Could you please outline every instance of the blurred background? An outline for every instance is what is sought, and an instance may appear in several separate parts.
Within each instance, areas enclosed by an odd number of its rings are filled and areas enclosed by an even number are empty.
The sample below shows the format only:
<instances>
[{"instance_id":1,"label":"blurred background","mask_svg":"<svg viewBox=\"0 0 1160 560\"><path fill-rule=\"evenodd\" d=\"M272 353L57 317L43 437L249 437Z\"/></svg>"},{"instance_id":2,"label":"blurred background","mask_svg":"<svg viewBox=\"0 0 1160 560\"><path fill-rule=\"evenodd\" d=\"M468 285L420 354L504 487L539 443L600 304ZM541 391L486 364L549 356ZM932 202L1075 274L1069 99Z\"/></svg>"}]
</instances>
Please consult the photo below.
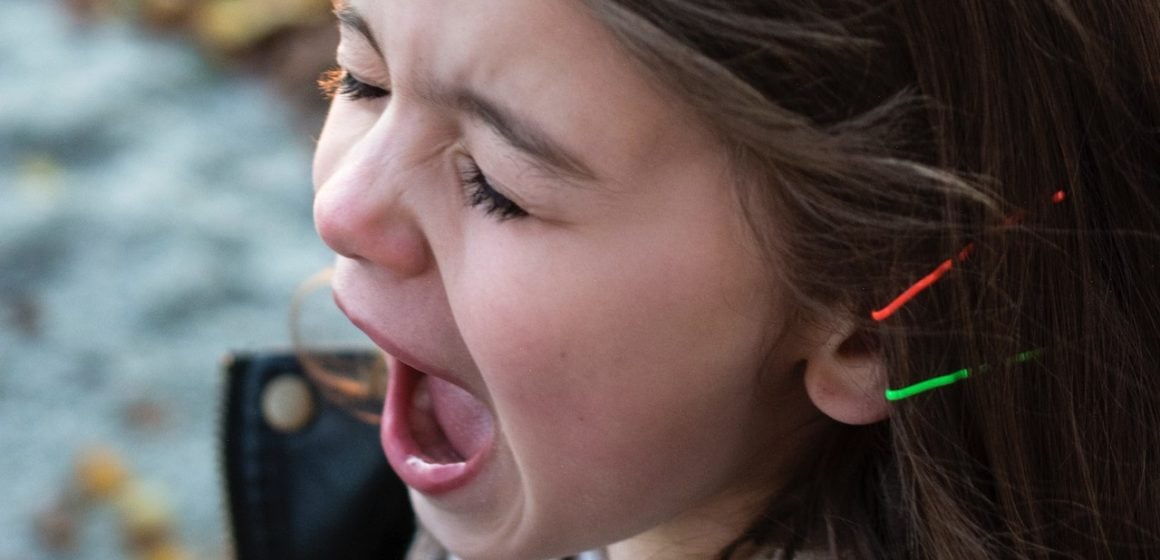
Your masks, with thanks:
<instances>
[{"instance_id":1,"label":"blurred background","mask_svg":"<svg viewBox=\"0 0 1160 560\"><path fill-rule=\"evenodd\" d=\"M288 348L290 300L297 286L332 261L311 225L310 155L326 107L314 79L332 63L335 41L330 0L0 0L0 559L229 558L228 539L218 467L217 430L222 358L231 351Z\"/></svg>"}]
</instances>

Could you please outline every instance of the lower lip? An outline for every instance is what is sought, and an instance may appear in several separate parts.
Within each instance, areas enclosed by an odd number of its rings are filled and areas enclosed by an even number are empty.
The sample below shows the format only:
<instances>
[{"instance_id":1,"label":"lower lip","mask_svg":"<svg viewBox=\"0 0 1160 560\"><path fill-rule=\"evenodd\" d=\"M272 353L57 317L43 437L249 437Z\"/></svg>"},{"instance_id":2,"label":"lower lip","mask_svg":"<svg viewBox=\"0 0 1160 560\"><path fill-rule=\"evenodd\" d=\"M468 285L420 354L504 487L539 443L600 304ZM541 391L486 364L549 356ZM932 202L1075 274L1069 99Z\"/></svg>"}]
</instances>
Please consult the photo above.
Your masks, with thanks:
<instances>
[{"instance_id":1,"label":"lower lip","mask_svg":"<svg viewBox=\"0 0 1160 560\"><path fill-rule=\"evenodd\" d=\"M445 494L466 486L478 476L489 453L490 445L484 447L482 451L462 462L452 463L435 463L428 460L413 438L409 420L411 412L411 401L415 385L422 374L393 357L388 355L388 365L390 376L380 435L383 449L391 466L406 485L426 495L436 495Z\"/></svg>"}]
</instances>

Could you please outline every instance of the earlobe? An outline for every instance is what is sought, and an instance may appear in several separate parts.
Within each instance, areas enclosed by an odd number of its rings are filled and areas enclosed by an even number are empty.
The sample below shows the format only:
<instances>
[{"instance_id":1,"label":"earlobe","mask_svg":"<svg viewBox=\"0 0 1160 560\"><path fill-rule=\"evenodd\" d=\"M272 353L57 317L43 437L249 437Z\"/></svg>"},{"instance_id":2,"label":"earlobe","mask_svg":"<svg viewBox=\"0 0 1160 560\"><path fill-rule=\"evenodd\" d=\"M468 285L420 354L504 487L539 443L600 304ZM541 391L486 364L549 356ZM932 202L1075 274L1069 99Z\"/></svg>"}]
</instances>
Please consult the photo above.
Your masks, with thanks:
<instances>
[{"instance_id":1,"label":"earlobe","mask_svg":"<svg viewBox=\"0 0 1160 560\"><path fill-rule=\"evenodd\" d=\"M888 417L890 408L884 394L887 385L886 366L878 345L871 342L870 335L851 324L832 333L826 341L815 348L807 360L804 375L805 388L810 399L819 410L836 421L853 425L863 425L878 422Z\"/></svg>"}]
</instances>

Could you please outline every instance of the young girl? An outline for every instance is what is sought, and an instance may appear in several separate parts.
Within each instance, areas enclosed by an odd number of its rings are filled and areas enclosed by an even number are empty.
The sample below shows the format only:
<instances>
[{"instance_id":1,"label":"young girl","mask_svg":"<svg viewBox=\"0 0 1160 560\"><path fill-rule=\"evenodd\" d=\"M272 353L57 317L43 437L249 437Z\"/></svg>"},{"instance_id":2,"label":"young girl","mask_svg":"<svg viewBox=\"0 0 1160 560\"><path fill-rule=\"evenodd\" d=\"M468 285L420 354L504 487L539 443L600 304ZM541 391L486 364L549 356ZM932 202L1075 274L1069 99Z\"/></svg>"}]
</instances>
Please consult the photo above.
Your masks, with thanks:
<instances>
[{"instance_id":1,"label":"young girl","mask_svg":"<svg viewBox=\"0 0 1160 560\"><path fill-rule=\"evenodd\" d=\"M315 216L320 235L339 254L333 286L340 308L391 357L380 439L391 465L409 488L420 523L448 553L464 559L534 559L576 555L613 559L750 558L1160 558L1160 316L1160 5L1152 0L1034 0L1003 2L900 0L348 0L337 7L342 33L332 110L317 150Z\"/></svg>"}]
</instances>

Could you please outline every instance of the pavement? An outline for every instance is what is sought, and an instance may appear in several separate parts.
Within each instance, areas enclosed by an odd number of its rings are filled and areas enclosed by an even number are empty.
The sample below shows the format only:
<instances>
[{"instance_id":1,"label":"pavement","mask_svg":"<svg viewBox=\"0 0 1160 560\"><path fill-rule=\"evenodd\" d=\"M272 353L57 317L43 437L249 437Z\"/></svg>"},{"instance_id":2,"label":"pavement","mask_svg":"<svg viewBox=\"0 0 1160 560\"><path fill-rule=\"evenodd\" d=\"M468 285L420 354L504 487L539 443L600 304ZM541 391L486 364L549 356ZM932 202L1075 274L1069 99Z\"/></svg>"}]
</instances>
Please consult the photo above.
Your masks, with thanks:
<instances>
[{"instance_id":1,"label":"pavement","mask_svg":"<svg viewBox=\"0 0 1160 560\"><path fill-rule=\"evenodd\" d=\"M0 0L0 478L0 560L136 558L125 542L124 514L112 500L75 503L78 458L97 455L116 457L130 478L148 489L146 503L169 521L171 536L187 559L229 557L219 478L216 433L222 357L230 351L289 347L289 302L296 287L332 260L311 226L310 156L312 135L262 80L222 70L181 39L162 37L114 20L83 26L70 19L55 1Z\"/></svg>"}]
</instances>

